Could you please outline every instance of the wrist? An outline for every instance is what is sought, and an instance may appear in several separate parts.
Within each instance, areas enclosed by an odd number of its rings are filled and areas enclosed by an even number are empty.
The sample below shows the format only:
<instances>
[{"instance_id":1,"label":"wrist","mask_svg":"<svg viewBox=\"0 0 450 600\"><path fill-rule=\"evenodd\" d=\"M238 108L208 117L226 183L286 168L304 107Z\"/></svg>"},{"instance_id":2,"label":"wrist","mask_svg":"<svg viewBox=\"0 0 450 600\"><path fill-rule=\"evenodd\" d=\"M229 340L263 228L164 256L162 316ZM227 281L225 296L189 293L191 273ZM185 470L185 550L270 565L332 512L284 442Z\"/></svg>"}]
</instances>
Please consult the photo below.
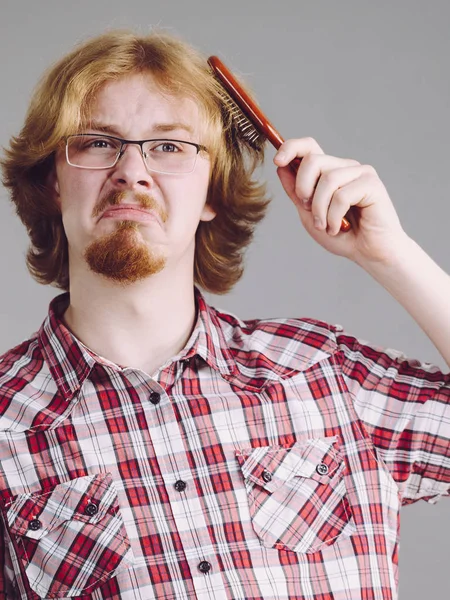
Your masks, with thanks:
<instances>
[{"instance_id":1,"label":"wrist","mask_svg":"<svg viewBox=\"0 0 450 600\"><path fill-rule=\"evenodd\" d=\"M386 242L385 247L390 248L382 252L376 258L363 256L355 258L355 262L370 275L379 281L385 277L392 277L406 272L412 268L414 269L416 264L418 254L424 254L423 249L411 238L406 233L402 232L402 234L396 236L395 243L390 243Z\"/></svg>"}]
</instances>

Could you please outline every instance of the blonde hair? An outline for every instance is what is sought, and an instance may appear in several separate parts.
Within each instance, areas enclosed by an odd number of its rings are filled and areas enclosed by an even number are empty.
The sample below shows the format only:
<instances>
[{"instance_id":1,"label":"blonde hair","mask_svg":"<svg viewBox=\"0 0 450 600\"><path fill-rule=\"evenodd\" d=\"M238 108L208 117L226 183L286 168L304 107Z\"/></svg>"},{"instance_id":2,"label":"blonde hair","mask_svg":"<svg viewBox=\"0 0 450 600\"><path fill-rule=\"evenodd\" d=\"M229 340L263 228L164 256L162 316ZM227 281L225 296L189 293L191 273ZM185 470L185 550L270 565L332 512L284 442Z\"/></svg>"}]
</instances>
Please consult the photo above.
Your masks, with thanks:
<instances>
[{"instance_id":1,"label":"blonde hair","mask_svg":"<svg viewBox=\"0 0 450 600\"><path fill-rule=\"evenodd\" d=\"M165 91L176 96L195 98L206 124L204 144L210 149L211 173L207 202L218 214L211 222L200 222L197 230L194 269L195 282L207 291L220 294L229 291L242 275L244 250L252 239L255 226L264 216L268 203L265 188L255 177L255 170L263 161L263 153L249 147L242 141L223 100L222 90L210 71L205 58L187 44L167 34L153 33L143 36L127 31L112 31L84 42L53 66L43 77L36 89L29 106L24 125L18 136L13 137L2 161L3 183L9 190L18 215L26 227L31 242L27 255L27 266L33 277L40 283L54 285L65 290L69 290L68 246L60 212L49 178L54 166L54 154L66 136L78 131L88 118L88 113L97 92L105 83L136 72L148 72Z\"/></svg>"}]
</instances>

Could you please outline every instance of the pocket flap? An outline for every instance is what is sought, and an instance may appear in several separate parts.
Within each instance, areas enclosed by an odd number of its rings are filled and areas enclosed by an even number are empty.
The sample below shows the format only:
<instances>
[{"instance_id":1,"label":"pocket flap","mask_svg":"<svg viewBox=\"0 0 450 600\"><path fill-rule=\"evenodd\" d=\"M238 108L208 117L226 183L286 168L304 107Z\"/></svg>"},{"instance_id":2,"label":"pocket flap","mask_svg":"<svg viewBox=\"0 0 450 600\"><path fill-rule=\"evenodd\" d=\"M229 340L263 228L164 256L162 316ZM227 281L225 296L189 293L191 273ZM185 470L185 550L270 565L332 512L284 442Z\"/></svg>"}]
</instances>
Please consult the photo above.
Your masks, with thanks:
<instances>
[{"instance_id":1,"label":"pocket flap","mask_svg":"<svg viewBox=\"0 0 450 600\"><path fill-rule=\"evenodd\" d=\"M333 476L343 463L338 448L334 446L338 440L338 436L323 438L316 438L296 443L289 447L279 446L269 446L253 448L247 448L236 451L236 456L245 479L249 480L267 490L272 492L294 477L302 477L311 478L324 484L328 483Z\"/></svg>"},{"instance_id":2,"label":"pocket flap","mask_svg":"<svg viewBox=\"0 0 450 600\"><path fill-rule=\"evenodd\" d=\"M118 511L117 495L110 472L78 478L58 485L52 491L45 493L22 494L16 497L8 507L7 516L8 525L14 534L35 539L39 539L43 537L66 521L75 520L93 524L101 520L107 512L114 512Z\"/></svg>"}]
</instances>

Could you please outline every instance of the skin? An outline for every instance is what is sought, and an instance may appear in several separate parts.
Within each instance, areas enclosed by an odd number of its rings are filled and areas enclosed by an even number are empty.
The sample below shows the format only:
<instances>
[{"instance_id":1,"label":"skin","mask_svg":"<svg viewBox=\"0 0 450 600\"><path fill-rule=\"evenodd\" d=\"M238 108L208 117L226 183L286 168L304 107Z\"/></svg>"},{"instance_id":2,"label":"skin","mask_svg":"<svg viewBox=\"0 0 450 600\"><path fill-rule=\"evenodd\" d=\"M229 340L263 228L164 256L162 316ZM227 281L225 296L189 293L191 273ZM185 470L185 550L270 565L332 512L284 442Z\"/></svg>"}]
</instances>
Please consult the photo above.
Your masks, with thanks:
<instances>
[{"instance_id":1,"label":"skin","mask_svg":"<svg viewBox=\"0 0 450 600\"><path fill-rule=\"evenodd\" d=\"M215 215L206 204L210 165L207 157L200 155L194 173L178 176L148 173L137 146L128 146L124 155L113 169L94 171L73 168L66 163L63 153L57 155L54 186L60 205L69 245L70 265L70 305L65 314L66 322L76 336L95 352L119 365L139 368L151 374L183 348L192 330L195 320L193 268L195 231L200 220L211 220ZM357 161L327 156L313 138L286 140L274 158L284 189L297 208L303 226L316 241L330 252L346 257L360 265L398 300L430 337L446 361L450 364L450 279L403 230L388 194L374 169ZM192 134L177 130L163 135L201 143L200 120L194 103L163 96L149 76L134 75L107 85L101 90L93 107L93 118L108 126L111 134L130 139L154 138L157 124L181 121L193 127ZM134 233L136 242L147 244L152 252L165 258L165 266L160 272L129 285L122 285L91 272L83 256L86 247L114 230L119 219L94 216L110 193L125 192L120 202L136 202L135 193L149 194L156 203L155 218L140 220ZM352 231L340 233L341 220L352 206ZM288 164L295 156L303 159L295 177L290 170ZM132 214L122 213L120 219L138 220ZM166 220L157 217L165 213Z\"/></svg>"},{"instance_id":2,"label":"skin","mask_svg":"<svg viewBox=\"0 0 450 600\"><path fill-rule=\"evenodd\" d=\"M285 141L274 158L282 185L297 209L304 227L317 242L331 253L345 257L355 262L373 277L405 308L430 338L450 367L450 277L403 230L388 193L373 167L351 160L327 156L315 140L311 138ZM352 206L352 230L345 233L340 232L340 222ZM295 177L287 166L296 156L303 159Z\"/></svg>"},{"instance_id":3,"label":"skin","mask_svg":"<svg viewBox=\"0 0 450 600\"><path fill-rule=\"evenodd\" d=\"M195 317L195 305L193 289L193 264L196 229L200 220L212 220L215 215L206 203L210 171L208 156L200 154L193 174L167 175L147 171L138 146L127 146L124 154L114 168L97 170L78 169L67 164L63 150L57 154L54 181L55 193L60 204L64 226L69 244L70 304L64 317L68 326L83 343L100 355L122 366L132 366L151 373L184 346L192 330ZM168 137L201 143L200 120L197 108L192 101L171 98L162 94L149 76L134 75L106 85L100 92L92 109L92 120L107 127L110 134L129 139L144 139ZM146 243L151 251L165 258L165 268L157 274L126 287L90 271L83 254L88 245L112 232L124 218L137 222L136 243ZM158 206L153 219L142 219L137 210L135 215L121 212L115 219L109 212L111 205L105 207L103 212L97 214L105 199L114 192L124 192L121 203L140 206L135 194L148 194ZM162 133L157 126L180 122L192 127L192 132L178 128ZM88 128L85 132L98 132Z\"/></svg>"}]
</instances>

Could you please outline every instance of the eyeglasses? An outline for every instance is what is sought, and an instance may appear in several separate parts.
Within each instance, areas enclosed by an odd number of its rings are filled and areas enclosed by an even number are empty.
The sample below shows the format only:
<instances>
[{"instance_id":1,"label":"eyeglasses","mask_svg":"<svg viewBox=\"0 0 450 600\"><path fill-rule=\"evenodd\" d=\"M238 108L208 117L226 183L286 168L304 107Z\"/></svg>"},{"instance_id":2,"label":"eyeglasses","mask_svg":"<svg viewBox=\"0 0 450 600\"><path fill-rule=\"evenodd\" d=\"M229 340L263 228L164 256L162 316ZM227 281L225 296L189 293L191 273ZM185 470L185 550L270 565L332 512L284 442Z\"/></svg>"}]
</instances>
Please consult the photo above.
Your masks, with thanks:
<instances>
[{"instance_id":1,"label":"eyeglasses","mask_svg":"<svg viewBox=\"0 0 450 600\"><path fill-rule=\"evenodd\" d=\"M89 169L105 169L114 167L124 152L124 147L128 144L136 144L140 146L141 152L146 168L150 171L167 174L184 174L193 172L197 161L198 154L202 150L207 152L207 148L202 145L190 142L170 139L128 140L108 135L88 134L69 135L66 139L66 157L68 164L74 167Z\"/></svg>"}]
</instances>

